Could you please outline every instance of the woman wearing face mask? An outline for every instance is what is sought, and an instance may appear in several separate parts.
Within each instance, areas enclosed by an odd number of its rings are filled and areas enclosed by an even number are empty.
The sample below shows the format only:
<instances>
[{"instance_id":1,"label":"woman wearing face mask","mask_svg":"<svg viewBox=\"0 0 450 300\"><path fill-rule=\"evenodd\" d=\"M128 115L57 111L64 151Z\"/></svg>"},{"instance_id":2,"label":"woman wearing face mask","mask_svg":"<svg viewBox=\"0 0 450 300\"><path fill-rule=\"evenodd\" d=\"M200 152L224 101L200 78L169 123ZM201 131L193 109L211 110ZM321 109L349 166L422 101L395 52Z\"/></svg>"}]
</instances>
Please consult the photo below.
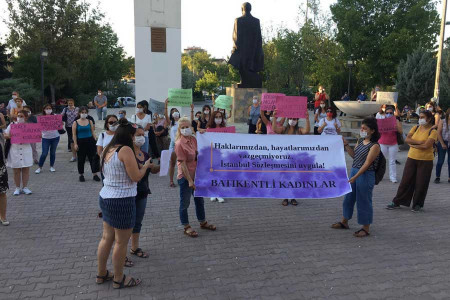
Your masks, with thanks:
<instances>
[{"instance_id":1,"label":"woman wearing face mask","mask_svg":"<svg viewBox=\"0 0 450 300\"><path fill-rule=\"evenodd\" d=\"M85 107L81 107L79 110L80 119L76 120L73 124L72 129L75 150L77 151L78 164L79 180L81 182L85 182L84 172L84 168L86 157L87 157L90 163L92 174L93 172L93 180L100 181L100 177L98 175L99 170L94 158L96 154L96 144L95 129L94 125L92 121L88 119L88 109Z\"/></svg>"},{"instance_id":2,"label":"woman wearing face mask","mask_svg":"<svg viewBox=\"0 0 450 300\"><path fill-rule=\"evenodd\" d=\"M207 127L208 122L210 121L211 109L209 105L204 105L202 109L202 113L200 118L197 122L197 130L200 129L206 129Z\"/></svg>"},{"instance_id":3,"label":"woman wearing face mask","mask_svg":"<svg viewBox=\"0 0 450 300\"><path fill-rule=\"evenodd\" d=\"M179 120L179 127L177 131L175 151L177 158L178 173L177 178L180 189L180 206L179 210L181 223L184 227L184 233L191 237L197 237L198 233L191 228L188 217L188 208L190 204L190 197L194 194L195 186L195 173L197 165L197 141L193 134L189 119L187 118L183 118ZM205 216L204 201L203 197L194 197L195 207L197 218L200 223L200 228L213 231L216 230L216 226L209 224L206 220Z\"/></svg>"},{"instance_id":4,"label":"woman wearing face mask","mask_svg":"<svg viewBox=\"0 0 450 300\"><path fill-rule=\"evenodd\" d=\"M197 111L195 114L195 117L193 121L192 119L191 125L193 128L194 132L197 132L198 130L198 121L201 119L202 113L201 111Z\"/></svg>"},{"instance_id":5,"label":"woman wearing face mask","mask_svg":"<svg viewBox=\"0 0 450 300\"><path fill-rule=\"evenodd\" d=\"M386 104L382 104L384 105L381 105L379 112L377 112L376 117L375 115L376 119L382 119L386 118Z\"/></svg>"},{"instance_id":6,"label":"woman wearing face mask","mask_svg":"<svg viewBox=\"0 0 450 300\"><path fill-rule=\"evenodd\" d=\"M425 106L425 109L430 112L431 112L434 119L433 128L437 129L437 127L440 121L440 115L441 111L439 110L438 109L436 104L437 103L429 101Z\"/></svg>"},{"instance_id":7,"label":"woman wearing face mask","mask_svg":"<svg viewBox=\"0 0 450 300\"><path fill-rule=\"evenodd\" d=\"M126 111L124 110L119 110L118 114L118 118L119 120L123 118L127 119L125 118L127 118L126 115Z\"/></svg>"},{"instance_id":8,"label":"woman wearing face mask","mask_svg":"<svg viewBox=\"0 0 450 300\"><path fill-rule=\"evenodd\" d=\"M433 146L437 139L437 130L433 128L434 122L434 117L430 111L426 110L419 113L419 125L412 128L409 133L405 141L410 147L404 169L402 179L398 188L397 194L391 204L387 205L387 209L399 209L401 205L409 207L412 199L412 212L418 212L423 208L432 172L434 156Z\"/></svg>"},{"instance_id":9,"label":"woman wearing face mask","mask_svg":"<svg viewBox=\"0 0 450 300\"><path fill-rule=\"evenodd\" d=\"M262 111L261 109L260 113L261 121L264 126L265 126L266 130L266 134L270 135L271 134L276 134L273 129L273 123L277 122L277 119L273 117L273 115L272 111Z\"/></svg>"},{"instance_id":10,"label":"woman wearing face mask","mask_svg":"<svg viewBox=\"0 0 450 300\"><path fill-rule=\"evenodd\" d=\"M391 183L397 183L396 158L398 150L397 137L397 133L403 134L403 130L401 122L398 120L396 120L396 131L385 132L381 133L381 137L379 141L380 146L383 154L388 160L389 164L389 175ZM377 119L395 118L394 113L395 112L394 107L390 106L385 106L385 113L381 114L377 112Z\"/></svg>"},{"instance_id":11,"label":"woman wearing face mask","mask_svg":"<svg viewBox=\"0 0 450 300\"><path fill-rule=\"evenodd\" d=\"M331 107L326 109L326 118L321 119L319 123L318 132L322 135L335 135L340 134L341 130L341 124L339 120L337 119L337 115L336 111L334 107Z\"/></svg>"},{"instance_id":12,"label":"woman wearing face mask","mask_svg":"<svg viewBox=\"0 0 450 300\"><path fill-rule=\"evenodd\" d=\"M369 236L370 229L373 219L372 194L375 184L375 171L379 162L380 147L377 141L380 137L377 122L375 118L371 117L363 120L360 131L360 137L354 149L350 147L347 141L343 138L345 148L350 156L354 159L349 180L352 188L352 192L348 193L345 197L343 204L343 216L342 221L334 224L331 227L335 229L349 229L348 221L352 218L355 202L357 206L357 212L358 224L362 225L362 228L354 233L354 237L364 237Z\"/></svg>"},{"instance_id":13,"label":"woman wearing face mask","mask_svg":"<svg viewBox=\"0 0 450 300\"><path fill-rule=\"evenodd\" d=\"M76 160L76 152L74 148L73 138L72 133L72 126L76 118L77 118L79 109L75 107L75 103L74 99L69 99L68 102L68 107L64 108L64 109L62 113L63 117L63 121L65 122L65 129L67 133L68 139L68 148L72 153L72 157L70 161L71 162L77 161Z\"/></svg>"},{"instance_id":14,"label":"woman wearing face mask","mask_svg":"<svg viewBox=\"0 0 450 300\"><path fill-rule=\"evenodd\" d=\"M19 111L23 110L23 102L24 102L22 98L18 97L17 96L15 100L14 98L14 102L16 103L16 107L13 107L10 111L10 118L14 119L17 118Z\"/></svg>"},{"instance_id":15,"label":"woman wearing face mask","mask_svg":"<svg viewBox=\"0 0 450 300\"><path fill-rule=\"evenodd\" d=\"M316 109L315 114L314 121L315 119L314 134L315 135L319 135L322 134L318 132L319 124L319 122L323 119L327 117L327 106L325 101L320 101L320 105L319 108Z\"/></svg>"},{"instance_id":16,"label":"woman wearing face mask","mask_svg":"<svg viewBox=\"0 0 450 300\"><path fill-rule=\"evenodd\" d=\"M305 127L305 128L299 126L299 119L297 118L289 118L286 126L281 125L281 126L277 123L279 122L274 122L274 127L273 128L274 132L278 134L297 135L308 135L310 132L310 127L309 114L306 114ZM289 199L285 199L281 202L283 206L287 206L289 203ZM290 203L295 206L297 206L298 202L294 199L292 199ZM273 114L273 118L277 118L277 110L275 110Z\"/></svg>"},{"instance_id":17,"label":"woman wearing face mask","mask_svg":"<svg viewBox=\"0 0 450 300\"><path fill-rule=\"evenodd\" d=\"M260 105L257 96L254 96L252 101L253 103L248 109L248 114L249 120L248 124L249 126L248 133L250 134L254 134L256 133L258 120L260 117Z\"/></svg>"},{"instance_id":18,"label":"woman wearing face mask","mask_svg":"<svg viewBox=\"0 0 450 300\"><path fill-rule=\"evenodd\" d=\"M136 110L136 114L132 116L131 121L131 122L136 124L144 128L145 132L145 136L146 140L141 150L147 153L149 152L149 142L148 133L150 128L152 124L152 120L151 115L146 114L145 105L146 104L142 101L137 104Z\"/></svg>"},{"instance_id":19,"label":"woman wearing face mask","mask_svg":"<svg viewBox=\"0 0 450 300\"><path fill-rule=\"evenodd\" d=\"M39 160L39 166L35 173L37 174L41 173L43 166L48 154L50 149L50 172L55 172L54 166L56 158L56 151L60 140L60 136L58 130L51 130L49 131L42 131L42 153ZM53 110L51 104L46 104L43 108L43 115L53 115Z\"/></svg>"},{"instance_id":20,"label":"woman wearing face mask","mask_svg":"<svg viewBox=\"0 0 450 300\"><path fill-rule=\"evenodd\" d=\"M440 183L440 178L442 167L445 161L446 154L448 154L447 159L449 176L448 177L448 181L450 184L450 151L449 147L450 135L450 107L446 112L444 118L440 122L438 126L438 141L439 141L437 145L438 159L436 166L436 176L435 183Z\"/></svg>"},{"instance_id":21,"label":"woman wearing face mask","mask_svg":"<svg viewBox=\"0 0 450 300\"><path fill-rule=\"evenodd\" d=\"M8 154L6 166L12 168L14 173L14 180L16 188L13 194L14 196L18 196L22 193L28 195L32 193L30 189L27 187L29 179L29 168L33 165L33 161L31 145L28 143L24 144L12 144ZM26 110L22 110L17 113L17 121L14 123L21 124L27 122L28 114ZM6 140L12 138L11 130L11 123L4 132Z\"/></svg>"},{"instance_id":22,"label":"woman wearing face mask","mask_svg":"<svg viewBox=\"0 0 450 300\"><path fill-rule=\"evenodd\" d=\"M103 151L110 142L114 136L115 132L119 125L118 122L118 118L114 115L109 115L105 117L104 131L99 136L99 137L96 144L97 148L97 154L101 157Z\"/></svg>"},{"instance_id":23,"label":"woman wearing face mask","mask_svg":"<svg viewBox=\"0 0 450 300\"><path fill-rule=\"evenodd\" d=\"M230 113L228 116L225 109L218 109L217 111L221 112L223 116L225 125L226 125L229 119L231 119L232 115L232 104L230 107Z\"/></svg>"},{"instance_id":24,"label":"woman wearing face mask","mask_svg":"<svg viewBox=\"0 0 450 300\"><path fill-rule=\"evenodd\" d=\"M99 244L97 253L98 259L98 270L96 282L101 284L107 281L113 280L113 288L118 289L133 287L140 284L141 280L124 275L123 271L127 248L136 219L136 206L137 184L145 175L151 165L148 159L141 168L139 168L134 151L133 137L136 131L136 125L130 123L124 119L120 119L119 125L113 138L103 152L101 159L102 172L105 176L104 185L99 194L99 205L102 211L103 225L103 230L102 237ZM115 243L112 258L114 270L114 274L110 273L106 268L109 255L114 241Z\"/></svg>"},{"instance_id":25,"label":"woman wearing face mask","mask_svg":"<svg viewBox=\"0 0 450 300\"><path fill-rule=\"evenodd\" d=\"M156 114L154 116L155 118L153 126L153 129L155 133L156 138L156 142L159 152L159 157L156 158L160 160L161 151L169 149L170 141L168 137L168 130L166 125L166 121L164 117L164 115Z\"/></svg>"}]
</instances>

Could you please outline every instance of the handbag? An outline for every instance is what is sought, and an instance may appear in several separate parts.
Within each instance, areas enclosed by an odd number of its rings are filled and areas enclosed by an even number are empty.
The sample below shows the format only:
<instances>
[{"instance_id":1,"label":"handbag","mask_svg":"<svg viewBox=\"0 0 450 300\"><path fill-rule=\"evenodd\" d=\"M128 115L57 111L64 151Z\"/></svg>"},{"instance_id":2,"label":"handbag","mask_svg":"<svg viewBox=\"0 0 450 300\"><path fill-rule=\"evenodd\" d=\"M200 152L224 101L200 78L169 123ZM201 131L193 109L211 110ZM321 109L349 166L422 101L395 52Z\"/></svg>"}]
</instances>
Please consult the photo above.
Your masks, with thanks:
<instances>
[{"instance_id":1,"label":"handbag","mask_svg":"<svg viewBox=\"0 0 450 300\"><path fill-rule=\"evenodd\" d=\"M403 145L405 143L404 138L402 133L399 133L397 130L396 134L397 138L397 144L399 145Z\"/></svg>"}]
</instances>

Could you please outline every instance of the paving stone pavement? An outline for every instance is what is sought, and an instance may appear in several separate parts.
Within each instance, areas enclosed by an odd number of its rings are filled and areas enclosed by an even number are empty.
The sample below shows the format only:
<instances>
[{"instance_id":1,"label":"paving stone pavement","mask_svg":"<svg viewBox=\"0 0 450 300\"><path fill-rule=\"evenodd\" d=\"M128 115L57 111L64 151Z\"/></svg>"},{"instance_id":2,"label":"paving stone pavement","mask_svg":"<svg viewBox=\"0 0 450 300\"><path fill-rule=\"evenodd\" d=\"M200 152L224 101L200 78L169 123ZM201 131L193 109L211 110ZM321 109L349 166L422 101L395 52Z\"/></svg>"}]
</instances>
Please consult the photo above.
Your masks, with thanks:
<instances>
[{"instance_id":1,"label":"paving stone pavement","mask_svg":"<svg viewBox=\"0 0 450 300\"><path fill-rule=\"evenodd\" d=\"M144 280L140 287L115 291L110 283L95 285L97 247L101 234L101 222L97 217L99 184L86 172L87 183L79 183L75 163L70 163L64 138L59 145L55 173L48 172L48 162L40 175L32 173L29 185L34 194L12 197L12 189L8 194L8 218L12 224L8 227L0 227L0 299L297 299L450 299L450 293L450 196L450 183L430 184L424 212L415 214L407 209L388 211L383 207L392 200L398 186L385 179L374 191L374 221L371 236L363 239L354 238L351 233L359 228L355 219L350 222L352 230L348 231L329 229L330 224L340 219L342 212L342 198L332 199L300 200L297 207L283 207L277 199L230 199L225 203L205 201L207 218L219 227L216 232L200 232L199 238L193 239L183 235L178 216L178 189L168 188L168 177L150 176L151 192L143 224L141 246L151 254L149 259L134 258L135 266L125 271ZM400 152L398 171L400 180L407 152ZM196 220L192 204L189 213L191 221ZM442 174L447 174L449 169L445 166ZM194 228L199 229L198 223L192 222Z\"/></svg>"}]
</instances>

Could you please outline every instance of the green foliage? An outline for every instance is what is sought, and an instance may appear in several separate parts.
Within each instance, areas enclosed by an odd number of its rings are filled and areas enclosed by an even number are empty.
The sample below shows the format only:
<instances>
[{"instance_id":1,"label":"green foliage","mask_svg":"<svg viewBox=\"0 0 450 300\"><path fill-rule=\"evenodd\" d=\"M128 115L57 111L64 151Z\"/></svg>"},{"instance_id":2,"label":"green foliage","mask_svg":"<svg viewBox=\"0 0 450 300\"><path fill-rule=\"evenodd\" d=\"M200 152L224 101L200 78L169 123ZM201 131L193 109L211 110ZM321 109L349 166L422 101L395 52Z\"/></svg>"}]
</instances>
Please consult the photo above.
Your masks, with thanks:
<instances>
[{"instance_id":1,"label":"green foliage","mask_svg":"<svg viewBox=\"0 0 450 300\"><path fill-rule=\"evenodd\" d=\"M397 78L396 87L399 94L399 106L402 107L407 104L414 108L416 103L423 104L429 101L433 96L435 79L436 63L433 53L420 50L416 50L412 54L408 55L406 60L400 62L397 72Z\"/></svg>"},{"instance_id":2,"label":"green foliage","mask_svg":"<svg viewBox=\"0 0 450 300\"><path fill-rule=\"evenodd\" d=\"M40 98L40 91L35 89L31 81L27 79L19 78L12 78L0 80L0 98L2 102L7 103L11 99L11 95L13 91L18 91L21 98L23 98L29 106L33 107Z\"/></svg>"},{"instance_id":3,"label":"green foliage","mask_svg":"<svg viewBox=\"0 0 450 300\"><path fill-rule=\"evenodd\" d=\"M125 76L129 78L135 78L135 58L130 56L124 60L125 69L126 71Z\"/></svg>"},{"instance_id":4,"label":"green foliage","mask_svg":"<svg viewBox=\"0 0 450 300\"><path fill-rule=\"evenodd\" d=\"M209 93L210 95L215 93L220 84L217 75L217 73L213 73L209 71L206 71L203 77L196 82L196 91L205 91Z\"/></svg>"},{"instance_id":5,"label":"green foliage","mask_svg":"<svg viewBox=\"0 0 450 300\"><path fill-rule=\"evenodd\" d=\"M442 56L441 77L440 78L440 87L439 104L441 108L445 111L446 109L450 107L450 52L449 48L445 48L442 54Z\"/></svg>"},{"instance_id":6,"label":"green foliage","mask_svg":"<svg viewBox=\"0 0 450 300\"><path fill-rule=\"evenodd\" d=\"M0 80L3 79L11 77L11 74L9 70L9 65L10 67L8 56L6 52L6 45L0 43Z\"/></svg>"},{"instance_id":7,"label":"green foliage","mask_svg":"<svg viewBox=\"0 0 450 300\"><path fill-rule=\"evenodd\" d=\"M359 62L364 61L364 67L359 69L359 79L364 81L366 86L374 86L378 83L385 86L394 84L398 63L420 46L425 50L433 49L439 29L439 15L436 9L436 2L431 0L339 0L330 7L333 16L333 20L337 26L336 40L341 43L345 51L345 57L348 58L352 55Z\"/></svg>"}]
</instances>

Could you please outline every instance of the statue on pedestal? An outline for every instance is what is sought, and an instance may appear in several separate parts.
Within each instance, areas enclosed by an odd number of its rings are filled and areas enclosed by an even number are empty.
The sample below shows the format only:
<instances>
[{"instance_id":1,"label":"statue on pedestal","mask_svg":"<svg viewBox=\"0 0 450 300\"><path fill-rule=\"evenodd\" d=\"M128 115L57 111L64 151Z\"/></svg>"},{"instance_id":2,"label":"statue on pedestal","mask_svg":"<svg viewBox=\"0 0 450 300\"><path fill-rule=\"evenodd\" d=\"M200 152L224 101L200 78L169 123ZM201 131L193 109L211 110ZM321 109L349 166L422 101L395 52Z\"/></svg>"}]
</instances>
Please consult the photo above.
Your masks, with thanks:
<instances>
[{"instance_id":1,"label":"statue on pedestal","mask_svg":"<svg viewBox=\"0 0 450 300\"><path fill-rule=\"evenodd\" d=\"M240 71L241 83L237 85L240 88L262 88L262 79L258 73L264 70L264 55L262 47L262 38L260 24L259 20L251 15L251 3L245 2L242 6L242 11L243 15L235 20L233 37L234 45L231 56L228 63Z\"/></svg>"}]
</instances>

